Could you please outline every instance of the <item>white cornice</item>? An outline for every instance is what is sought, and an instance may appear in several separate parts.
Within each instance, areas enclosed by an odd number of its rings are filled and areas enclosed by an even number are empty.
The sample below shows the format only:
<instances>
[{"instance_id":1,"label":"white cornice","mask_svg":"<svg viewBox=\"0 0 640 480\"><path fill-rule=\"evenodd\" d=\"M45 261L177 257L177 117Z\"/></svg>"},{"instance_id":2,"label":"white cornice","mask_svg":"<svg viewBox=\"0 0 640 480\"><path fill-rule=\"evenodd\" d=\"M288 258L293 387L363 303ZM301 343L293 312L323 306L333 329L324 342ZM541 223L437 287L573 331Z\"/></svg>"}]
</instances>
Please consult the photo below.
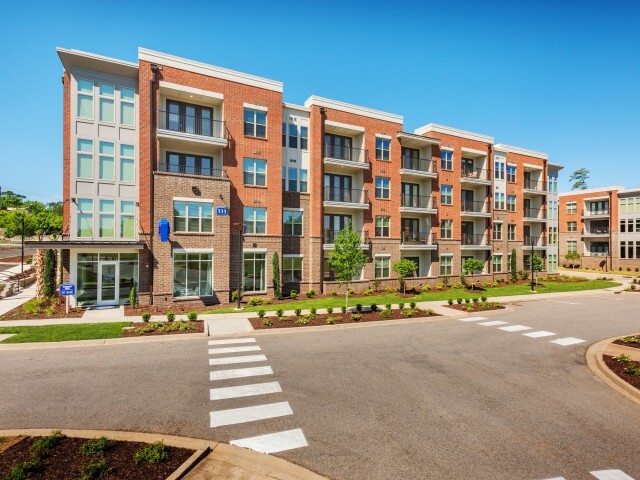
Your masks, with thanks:
<instances>
[{"instance_id":1,"label":"white cornice","mask_svg":"<svg viewBox=\"0 0 640 480\"><path fill-rule=\"evenodd\" d=\"M79 68L89 70L95 70L123 76L137 78L138 74L138 64L91 53L72 49L56 48L59 57L66 71L69 72L74 68Z\"/></svg>"},{"instance_id":2,"label":"white cornice","mask_svg":"<svg viewBox=\"0 0 640 480\"><path fill-rule=\"evenodd\" d=\"M497 144L493 147L497 150L502 151L509 153L513 153L531 157L538 158L546 160L548 159L548 153L539 152L518 147L511 146L503 144Z\"/></svg>"},{"instance_id":3,"label":"white cornice","mask_svg":"<svg viewBox=\"0 0 640 480\"><path fill-rule=\"evenodd\" d=\"M149 62L167 66L208 76L278 92L283 93L283 83L278 81L268 79L207 64L143 48L139 48L138 53L139 59Z\"/></svg>"},{"instance_id":4,"label":"white cornice","mask_svg":"<svg viewBox=\"0 0 640 480\"><path fill-rule=\"evenodd\" d=\"M444 126L432 123L416 129L415 134L422 135L431 132L436 132L468 139L493 144L494 142L494 137L458 129L451 127Z\"/></svg>"},{"instance_id":5,"label":"white cornice","mask_svg":"<svg viewBox=\"0 0 640 480\"><path fill-rule=\"evenodd\" d=\"M304 106L294 104L285 102L283 102L283 107L288 109L302 111L306 112L310 112L310 109Z\"/></svg>"},{"instance_id":6,"label":"white cornice","mask_svg":"<svg viewBox=\"0 0 640 480\"><path fill-rule=\"evenodd\" d=\"M328 108L345 112L377 119L390 122L401 124L403 123L403 116L384 112L364 107L316 96L310 96L305 102L305 107L309 108L313 105Z\"/></svg>"},{"instance_id":7,"label":"white cornice","mask_svg":"<svg viewBox=\"0 0 640 480\"><path fill-rule=\"evenodd\" d=\"M405 139L419 142L432 145L436 145L440 144L440 139L431 138L420 135L418 135L408 132L401 131L397 133L397 137L401 139Z\"/></svg>"},{"instance_id":8,"label":"white cornice","mask_svg":"<svg viewBox=\"0 0 640 480\"><path fill-rule=\"evenodd\" d=\"M593 188L589 189L572 191L568 192L563 192L558 195L560 196L571 196L588 194L595 193L606 193L609 191L624 191L624 187L620 186L608 186L610 187Z\"/></svg>"}]
</instances>

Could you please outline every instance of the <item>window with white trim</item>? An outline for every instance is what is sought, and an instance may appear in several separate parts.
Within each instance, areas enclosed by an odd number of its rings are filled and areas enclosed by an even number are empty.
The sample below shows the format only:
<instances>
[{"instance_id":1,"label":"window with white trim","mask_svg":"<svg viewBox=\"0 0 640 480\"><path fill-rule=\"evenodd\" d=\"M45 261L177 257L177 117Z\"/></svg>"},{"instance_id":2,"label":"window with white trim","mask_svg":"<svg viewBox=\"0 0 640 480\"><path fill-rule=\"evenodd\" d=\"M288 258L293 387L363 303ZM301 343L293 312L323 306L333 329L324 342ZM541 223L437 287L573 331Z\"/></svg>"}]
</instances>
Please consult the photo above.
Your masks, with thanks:
<instances>
[{"instance_id":1,"label":"window with white trim","mask_svg":"<svg viewBox=\"0 0 640 480\"><path fill-rule=\"evenodd\" d=\"M283 235L294 236L302 236L303 232L303 212L298 210L288 210L284 209L283 212Z\"/></svg>"},{"instance_id":2,"label":"window with white trim","mask_svg":"<svg viewBox=\"0 0 640 480\"><path fill-rule=\"evenodd\" d=\"M209 296L213 294L212 282L213 260L213 253L189 252L173 252L173 297L182 297Z\"/></svg>"},{"instance_id":3,"label":"window with white trim","mask_svg":"<svg viewBox=\"0 0 640 480\"><path fill-rule=\"evenodd\" d=\"M120 124L128 126L134 126L135 122L135 92L133 88L120 87Z\"/></svg>"},{"instance_id":4,"label":"window with white trim","mask_svg":"<svg viewBox=\"0 0 640 480\"><path fill-rule=\"evenodd\" d=\"M494 166L494 171L495 179L502 180L506 179L505 178L505 161L504 157L495 157Z\"/></svg>"},{"instance_id":5,"label":"window with white trim","mask_svg":"<svg viewBox=\"0 0 640 480\"><path fill-rule=\"evenodd\" d=\"M243 290L246 292L261 292L266 291L266 253L258 252L243 252Z\"/></svg>"},{"instance_id":6,"label":"window with white trim","mask_svg":"<svg viewBox=\"0 0 640 480\"><path fill-rule=\"evenodd\" d=\"M508 224L507 227L508 241L515 241L516 239L516 224Z\"/></svg>"},{"instance_id":7,"label":"window with white trim","mask_svg":"<svg viewBox=\"0 0 640 480\"><path fill-rule=\"evenodd\" d=\"M244 234L266 234L266 208L244 207L243 216Z\"/></svg>"},{"instance_id":8,"label":"window with white trim","mask_svg":"<svg viewBox=\"0 0 640 480\"><path fill-rule=\"evenodd\" d=\"M115 238L115 200L108 200L100 199L99 204L100 211L99 218L99 238Z\"/></svg>"},{"instance_id":9,"label":"window with white trim","mask_svg":"<svg viewBox=\"0 0 640 480\"><path fill-rule=\"evenodd\" d=\"M441 256L440 259L440 275L444 276L447 275L451 275L452 273L452 256L448 255L450 256Z\"/></svg>"},{"instance_id":10,"label":"window with white trim","mask_svg":"<svg viewBox=\"0 0 640 480\"><path fill-rule=\"evenodd\" d=\"M514 212L516 211L516 196L514 195L507 195L507 201L506 203L507 211Z\"/></svg>"},{"instance_id":11,"label":"window with white trim","mask_svg":"<svg viewBox=\"0 0 640 480\"><path fill-rule=\"evenodd\" d=\"M503 256L501 255L494 255L493 258L493 272L496 273L501 273L502 271L502 260Z\"/></svg>"},{"instance_id":12,"label":"window with white trim","mask_svg":"<svg viewBox=\"0 0 640 480\"><path fill-rule=\"evenodd\" d=\"M443 239L451 239L452 237L452 220L450 219L442 219L440 225L440 238Z\"/></svg>"},{"instance_id":13,"label":"window with white trim","mask_svg":"<svg viewBox=\"0 0 640 480\"><path fill-rule=\"evenodd\" d=\"M114 143L101 141L99 144L99 179L102 180L111 181L115 180L115 150Z\"/></svg>"},{"instance_id":14,"label":"window with white trim","mask_svg":"<svg viewBox=\"0 0 640 480\"><path fill-rule=\"evenodd\" d=\"M121 144L120 147L120 181L129 183L131 182L135 182L135 149L133 145Z\"/></svg>"},{"instance_id":15,"label":"window with white trim","mask_svg":"<svg viewBox=\"0 0 640 480\"><path fill-rule=\"evenodd\" d=\"M307 169L299 169L295 167L282 167L282 189L285 191L307 193L308 179Z\"/></svg>"},{"instance_id":16,"label":"window with white trim","mask_svg":"<svg viewBox=\"0 0 640 480\"><path fill-rule=\"evenodd\" d=\"M501 192L495 192L494 195L494 208L500 210L504 210L505 208L505 193Z\"/></svg>"},{"instance_id":17,"label":"window with white trim","mask_svg":"<svg viewBox=\"0 0 640 480\"><path fill-rule=\"evenodd\" d=\"M308 150L308 127L306 126L300 126L300 149L305 151Z\"/></svg>"},{"instance_id":18,"label":"window with white trim","mask_svg":"<svg viewBox=\"0 0 640 480\"><path fill-rule=\"evenodd\" d=\"M447 150L441 150L441 169L446 170L453 170L452 161L453 163L453 151Z\"/></svg>"},{"instance_id":19,"label":"window with white trim","mask_svg":"<svg viewBox=\"0 0 640 480\"><path fill-rule=\"evenodd\" d=\"M549 238L549 245L557 245L558 243L558 227L553 226L548 228L549 232L548 234Z\"/></svg>"},{"instance_id":20,"label":"window with white trim","mask_svg":"<svg viewBox=\"0 0 640 480\"><path fill-rule=\"evenodd\" d=\"M300 256L291 256L283 255L283 283L298 283L302 281L302 264L303 258Z\"/></svg>"},{"instance_id":21,"label":"window with white trim","mask_svg":"<svg viewBox=\"0 0 640 480\"><path fill-rule=\"evenodd\" d=\"M547 265L547 271L550 272L556 272L558 268L558 264L557 255L555 254L550 254L549 256L548 254Z\"/></svg>"},{"instance_id":22,"label":"window with white trim","mask_svg":"<svg viewBox=\"0 0 640 480\"><path fill-rule=\"evenodd\" d=\"M549 185L548 187L548 191L552 193L557 193L558 191L558 177L554 175L550 175L548 178Z\"/></svg>"},{"instance_id":23,"label":"window with white trim","mask_svg":"<svg viewBox=\"0 0 640 480\"><path fill-rule=\"evenodd\" d=\"M120 238L135 238L135 201L124 201L124 200L120 202L121 209L120 210Z\"/></svg>"},{"instance_id":24,"label":"window with white trim","mask_svg":"<svg viewBox=\"0 0 640 480\"><path fill-rule=\"evenodd\" d=\"M375 216L375 237L390 237L390 216Z\"/></svg>"},{"instance_id":25,"label":"window with white trim","mask_svg":"<svg viewBox=\"0 0 640 480\"><path fill-rule=\"evenodd\" d=\"M77 164L76 166L77 170L76 174L78 178L93 179L93 140L77 138Z\"/></svg>"},{"instance_id":26,"label":"window with white trim","mask_svg":"<svg viewBox=\"0 0 640 480\"><path fill-rule=\"evenodd\" d=\"M514 165L507 165L507 182L512 183L516 183L516 166Z\"/></svg>"},{"instance_id":27,"label":"window with white trim","mask_svg":"<svg viewBox=\"0 0 640 480\"><path fill-rule=\"evenodd\" d=\"M494 222L493 225L493 240L500 241L502 240L502 223L498 222Z\"/></svg>"},{"instance_id":28,"label":"window with white trim","mask_svg":"<svg viewBox=\"0 0 640 480\"><path fill-rule=\"evenodd\" d=\"M569 202L567 203L566 204L566 213L569 214L576 214L577 212L577 202Z\"/></svg>"},{"instance_id":29,"label":"window with white trim","mask_svg":"<svg viewBox=\"0 0 640 480\"><path fill-rule=\"evenodd\" d=\"M379 137L376 137L376 160L384 160L388 161L390 158L390 141L391 140Z\"/></svg>"},{"instance_id":30,"label":"window with white trim","mask_svg":"<svg viewBox=\"0 0 640 480\"><path fill-rule=\"evenodd\" d=\"M187 232L212 233L212 204L201 202L173 201L174 223L174 232Z\"/></svg>"},{"instance_id":31,"label":"window with white trim","mask_svg":"<svg viewBox=\"0 0 640 480\"><path fill-rule=\"evenodd\" d=\"M567 252L568 253L573 253L577 252L577 241L575 240L567 240L566 244Z\"/></svg>"},{"instance_id":32,"label":"window with white trim","mask_svg":"<svg viewBox=\"0 0 640 480\"><path fill-rule=\"evenodd\" d=\"M83 198L77 198L77 238L92 238L94 226L93 208L94 204L93 199Z\"/></svg>"},{"instance_id":33,"label":"window with white trim","mask_svg":"<svg viewBox=\"0 0 640 480\"><path fill-rule=\"evenodd\" d=\"M77 101L77 117L81 119L93 120L94 116L94 85L93 81L81 79L78 79L78 83L77 90L78 88Z\"/></svg>"},{"instance_id":34,"label":"window with white trim","mask_svg":"<svg viewBox=\"0 0 640 480\"><path fill-rule=\"evenodd\" d=\"M569 221L571 222L567 222L567 232L577 232L577 221Z\"/></svg>"},{"instance_id":35,"label":"window with white trim","mask_svg":"<svg viewBox=\"0 0 640 480\"><path fill-rule=\"evenodd\" d=\"M266 160L260 160L248 158L244 158L243 166L244 172L244 185L266 186Z\"/></svg>"},{"instance_id":36,"label":"window with white trim","mask_svg":"<svg viewBox=\"0 0 640 480\"><path fill-rule=\"evenodd\" d=\"M266 111L256 110L249 108L244 108L244 135L260 138L266 138L266 119L267 113Z\"/></svg>"},{"instance_id":37,"label":"window with white trim","mask_svg":"<svg viewBox=\"0 0 640 480\"><path fill-rule=\"evenodd\" d=\"M375 256L375 278L390 278L390 256Z\"/></svg>"},{"instance_id":38,"label":"window with white trim","mask_svg":"<svg viewBox=\"0 0 640 480\"><path fill-rule=\"evenodd\" d=\"M382 177L375 177L375 198L384 199L390 199L390 178Z\"/></svg>"},{"instance_id":39,"label":"window with white trim","mask_svg":"<svg viewBox=\"0 0 640 480\"><path fill-rule=\"evenodd\" d=\"M114 104L115 88L113 84L101 83L99 85L99 118L100 122L115 123L115 113Z\"/></svg>"},{"instance_id":40,"label":"window with white trim","mask_svg":"<svg viewBox=\"0 0 640 480\"><path fill-rule=\"evenodd\" d=\"M452 203L452 186L450 185L442 185L441 188L441 204L444 205L451 205Z\"/></svg>"}]
</instances>

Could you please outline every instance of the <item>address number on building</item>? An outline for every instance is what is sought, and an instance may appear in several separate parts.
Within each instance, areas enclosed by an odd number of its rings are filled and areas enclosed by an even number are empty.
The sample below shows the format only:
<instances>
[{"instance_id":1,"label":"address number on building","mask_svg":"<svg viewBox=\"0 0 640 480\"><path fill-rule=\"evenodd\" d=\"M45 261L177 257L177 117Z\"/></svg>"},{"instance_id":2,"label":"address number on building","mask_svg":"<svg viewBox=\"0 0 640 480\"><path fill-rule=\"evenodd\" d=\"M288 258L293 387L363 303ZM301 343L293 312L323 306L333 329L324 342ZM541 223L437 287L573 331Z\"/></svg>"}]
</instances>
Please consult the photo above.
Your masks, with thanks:
<instances>
[{"instance_id":1,"label":"address number on building","mask_svg":"<svg viewBox=\"0 0 640 480\"><path fill-rule=\"evenodd\" d=\"M216 215L228 215L228 208L226 207L217 207L216 210Z\"/></svg>"}]
</instances>

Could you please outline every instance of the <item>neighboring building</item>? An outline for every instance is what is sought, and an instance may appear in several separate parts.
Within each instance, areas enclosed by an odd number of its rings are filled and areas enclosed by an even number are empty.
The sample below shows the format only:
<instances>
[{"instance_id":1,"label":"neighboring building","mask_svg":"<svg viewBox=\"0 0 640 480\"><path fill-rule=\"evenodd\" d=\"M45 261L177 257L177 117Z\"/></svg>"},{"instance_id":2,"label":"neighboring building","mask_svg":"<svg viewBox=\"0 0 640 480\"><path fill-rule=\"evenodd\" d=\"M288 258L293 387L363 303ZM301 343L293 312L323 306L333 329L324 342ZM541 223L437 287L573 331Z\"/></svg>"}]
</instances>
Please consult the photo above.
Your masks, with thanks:
<instances>
[{"instance_id":1,"label":"neighboring building","mask_svg":"<svg viewBox=\"0 0 640 480\"><path fill-rule=\"evenodd\" d=\"M612 186L564 193L560 194L560 225L561 229L560 248L561 264L569 264L564 255L570 252L578 252L581 256L580 262L583 267L607 270L623 270L640 268L640 189L627 190L620 186Z\"/></svg>"},{"instance_id":2,"label":"neighboring building","mask_svg":"<svg viewBox=\"0 0 640 480\"><path fill-rule=\"evenodd\" d=\"M465 257L482 259L487 281L507 274L511 250L517 251L518 269L525 268L532 250L546 259L547 271L556 271L558 260L558 216L557 177L561 166L548 162L546 154L495 143L492 137L432 124L405 133L401 116L311 95L304 106L283 103L283 83L140 48L138 64L72 50L57 50L63 64L64 110L64 230L60 240L45 245L62 249L64 277L77 285L76 303L82 306L127 303L131 285L137 288L141 304L186 302L198 305L227 302L241 279L243 290L249 295L272 294L272 256L279 254L284 290L327 292L338 288L327 258L338 232L350 221L361 237L368 261L353 287L362 291L375 283L383 287L397 285L391 265L402 256L414 260L419 268L410 285L434 284L446 276L458 276ZM171 226L168 239L159 234L160 223Z\"/></svg>"}]
</instances>

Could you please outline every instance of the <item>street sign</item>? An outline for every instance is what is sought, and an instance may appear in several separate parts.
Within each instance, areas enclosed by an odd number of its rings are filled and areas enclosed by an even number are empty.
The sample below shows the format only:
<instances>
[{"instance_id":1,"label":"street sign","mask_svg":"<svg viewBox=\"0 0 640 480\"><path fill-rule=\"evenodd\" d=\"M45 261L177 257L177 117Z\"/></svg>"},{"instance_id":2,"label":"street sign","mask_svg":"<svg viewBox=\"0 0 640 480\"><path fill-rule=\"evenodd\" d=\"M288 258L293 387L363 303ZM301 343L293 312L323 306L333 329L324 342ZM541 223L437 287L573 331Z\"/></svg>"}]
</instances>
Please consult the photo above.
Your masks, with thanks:
<instances>
[{"instance_id":1,"label":"street sign","mask_svg":"<svg viewBox=\"0 0 640 480\"><path fill-rule=\"evenodd\" d=\"M228 208L226 207L217 207L216 210L216 215L228 215Z\"/></svg>"},{"instance_id":2,"label":"street sign","mask_svg":"<svg viewBox=\"0 0 640 480\"><path fill-rule=\"evenodd\" d=\"M74 295L75 293L75 285L72 283L64 283L60 285L60 289L59 292L60 296L65 296Z\"/></svg>"}]
</instances>

